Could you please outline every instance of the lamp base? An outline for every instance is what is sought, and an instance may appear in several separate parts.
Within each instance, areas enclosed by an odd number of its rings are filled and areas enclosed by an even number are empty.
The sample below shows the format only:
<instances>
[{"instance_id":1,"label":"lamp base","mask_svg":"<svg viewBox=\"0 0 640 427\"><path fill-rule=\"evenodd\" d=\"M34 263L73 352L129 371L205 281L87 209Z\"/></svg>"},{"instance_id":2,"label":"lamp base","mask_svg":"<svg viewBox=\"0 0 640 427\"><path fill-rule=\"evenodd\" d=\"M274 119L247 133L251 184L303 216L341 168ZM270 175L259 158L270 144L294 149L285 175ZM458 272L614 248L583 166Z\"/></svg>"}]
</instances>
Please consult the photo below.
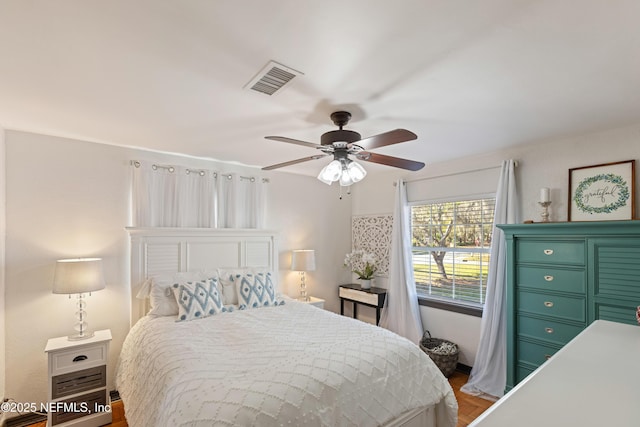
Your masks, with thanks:
<instances>
[{"instance_id":1,"label":"lamp base","mask_svg":"<svg viewBox=\"0 0 640 427\"><path fill-rule=\"evenodd\" d=\"M301 280L300 287L300 300L304 301L308 301L310 300L307 294L306 288L305 277L305 273L304 271L300 271Z\"/></svg>"},{"instance_id":2,"label":"lamp base","mask_svg":"<svg viewBox=\"0 0 640 427\"><path fill-rule=\"evenodd\" d=\"M70 341L78 341L90 338L94 336L96 334L92 331L90 332L85 332L72 335L70 335L66 338Z\"/></svg>"}]
</instances>

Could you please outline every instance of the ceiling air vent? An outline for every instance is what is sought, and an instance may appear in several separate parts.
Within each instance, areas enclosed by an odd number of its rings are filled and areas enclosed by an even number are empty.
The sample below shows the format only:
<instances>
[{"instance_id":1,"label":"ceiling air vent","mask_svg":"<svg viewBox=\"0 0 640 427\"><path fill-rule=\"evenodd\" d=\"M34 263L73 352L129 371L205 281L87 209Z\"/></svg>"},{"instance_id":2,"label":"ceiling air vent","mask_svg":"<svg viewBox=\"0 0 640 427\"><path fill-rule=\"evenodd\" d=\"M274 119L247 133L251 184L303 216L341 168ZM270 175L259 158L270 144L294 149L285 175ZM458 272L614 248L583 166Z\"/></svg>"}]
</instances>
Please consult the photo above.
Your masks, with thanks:
<instances>
[{"instance_id":1,"label":"ceiling air vent","mask_svg":"<svg viewBox=\"0 0 640 427\"><path fill-rule=\"evenodd\" d=\"M244 87L249 89L269 95L272 95L281 89L290 82L294 77L304 74L291 68L285 66L274 61L271 61Z\"/></svg>"}]
</instances>

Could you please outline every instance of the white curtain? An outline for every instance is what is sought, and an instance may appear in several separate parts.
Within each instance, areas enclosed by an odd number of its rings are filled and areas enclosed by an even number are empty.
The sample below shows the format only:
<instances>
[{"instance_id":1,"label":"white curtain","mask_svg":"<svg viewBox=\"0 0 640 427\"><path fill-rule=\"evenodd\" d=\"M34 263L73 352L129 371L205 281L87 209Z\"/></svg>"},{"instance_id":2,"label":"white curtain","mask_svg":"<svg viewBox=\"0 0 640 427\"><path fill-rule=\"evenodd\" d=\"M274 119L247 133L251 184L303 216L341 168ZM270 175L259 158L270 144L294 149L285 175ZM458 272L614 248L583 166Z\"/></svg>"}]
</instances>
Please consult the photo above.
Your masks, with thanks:
<instances>
[{"instance_id":1,"label":"white curtain","mask_svg":"<svg viewBox=\"0 0 640 427\"><path fill-rule=\"evenodd\" d=\"M506 244L502 231L494 226L492 237L491 256L487 281L487 295L481 323L480 341L475 360L468 382L460 389L469 394L477 395L486 394L496 397L502 397L506 384ZM507 160L502 162L502 167L496 195L496 202L494 218L494 224L518 223L519 219L515 174L515 161Z\"/></svg>"},{"instance_id":2,"label":"white curtain","mask_svg":"<svg viewBox=\"0 0 640 427\"><path fill-rule=\"evenodd\" d=\"M236 224L236 215L237 205L235 196L236 190L237 177L233 174L224 174L219 176L217 184L217 224L219 228L238 228Z\"/></svg>"},{"instance_id":3,"label":"white curtain","mask_svg":"<svg viewBox=\"0 0 640 427\"><path fill-rule=\"evenodd\" d=\"M144 164L140 162L132 162L132 193L133 225L138 226L160 227L158 226L175 227L179 226L178 210L178 178L175 168L156 168L151 164Z\"/></svg>"},{"instance_id":4,"label":"white curtain","mask_svg":"<svg viewBox=\"0 0 640 427\"><path fill-rule=\"evenodd\" d=\"M235 174L224 174L219 177L217 187L218 201L217 205L218 227L223 228L262 228L264 224L265 199L264 195L265 189L265 184L264 180L253 177L246 177Z\"/></svg>"},{"instance_id":5,"label":"white curtain","mask_svg":"<svg viewBox=\"0 0 640 427\"><path fill-rule=\"evenodd\" d=\"M418 344L422 337L423 331L422 323L414 279L412 257L410 211L407 200L406 183L398 179L395 194L395 204L393 220L389 270L389 281L387 295L381 317L380 326L390 330Z\"/></svg>"},{"instance_id":6,"label":"white curtain","mask_svg":"<svg viewBox=\"0 0 640 427\"><path fill-rule=\"evenodd\" d=\"M178 170L177 190L178 196L178 203L177 214L180 227L215 227L216 222L215 207L215 188L216 174L210 171L185 169L187 170Z\"/></svg>"},{"instance_id":7,"label":"white curtain","mask_svg":"<svg viewBox=\"0 0 640 427\"><path fill-rule=\"evenodd\" d=\"M264 206L264 180L253 177L244 177L233 174L219 174L214 171L163 165L146 164L135 160L132 164L132 222L134 226L145 227L194 227L217 228L259 228L263 226Z\"/></svg>"},{"instance_id":8,"label":"white curtain","mask_svg":"<svg viewBox=\"0 0 640 427\"><path fill-rule=\"evenodd\" d=\"M263 228L264 224L265 199L264 195L266 188L264 180L253 177L240 177L240 181L238 184L237 198L239 205L236 217L238 228Z\"/></svg>"}]
</instances>

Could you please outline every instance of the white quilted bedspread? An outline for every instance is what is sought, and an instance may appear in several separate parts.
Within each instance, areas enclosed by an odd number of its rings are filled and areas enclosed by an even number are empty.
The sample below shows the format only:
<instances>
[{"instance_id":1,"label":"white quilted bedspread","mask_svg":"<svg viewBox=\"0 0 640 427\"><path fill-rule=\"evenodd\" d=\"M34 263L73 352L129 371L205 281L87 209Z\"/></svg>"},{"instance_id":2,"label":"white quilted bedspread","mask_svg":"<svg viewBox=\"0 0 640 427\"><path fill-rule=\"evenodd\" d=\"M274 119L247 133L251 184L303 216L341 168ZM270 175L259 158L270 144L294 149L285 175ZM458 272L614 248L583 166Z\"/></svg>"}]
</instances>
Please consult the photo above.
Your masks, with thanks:
<instances>
[{"instance_id":1,"label":"white quilted bedspread","mask_svg":"<svg viewBox=\"0 0 640 427\"><path fill-rule=\"evenodd\" d=\"M175 322L176 317L142 318L131 330L124 343L117 372L116 384L124 402L129 427L169 426L379 426L414 408L437 405L437 426L456 426L457 403L448 382L435 365L417 346L387 330L294 301L287 301L286 305L226 313L188 322Z\"/></svg>"}]
</instances>

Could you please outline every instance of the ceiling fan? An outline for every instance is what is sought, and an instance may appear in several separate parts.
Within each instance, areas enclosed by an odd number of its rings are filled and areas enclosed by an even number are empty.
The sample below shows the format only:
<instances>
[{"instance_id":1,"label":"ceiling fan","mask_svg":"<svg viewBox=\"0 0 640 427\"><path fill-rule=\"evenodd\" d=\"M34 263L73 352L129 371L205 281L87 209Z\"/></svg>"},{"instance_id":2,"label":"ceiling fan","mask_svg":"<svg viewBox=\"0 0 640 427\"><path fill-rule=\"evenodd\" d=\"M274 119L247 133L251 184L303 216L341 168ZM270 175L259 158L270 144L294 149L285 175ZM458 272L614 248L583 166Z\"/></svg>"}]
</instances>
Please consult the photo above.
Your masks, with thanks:
<instances>
[{"instance_id":1,"label":"ceiling fan","mask_svg":"<svg viewBox=\"0 0 640 427\"><path fill-rule=\"evenodd\" d=\"M360 134L354 131L342 129L351 120L351 113L344 111L336 111L330 115L331 120L340 129L324 133L321 137L321 145L285 137L275 136L265 136L266 139L296 144L317 149L324 153L265 167L262 170L271 170L307 161L314 160L333 155L334 160L324 167L318 176L319 180L329 185L336 181L342 186L348 186L363 179L366 173L363 167L351 159L350 155L359 160L381 164L413 171L419 170L426 165L421 162L369 152L372 149L404 142L416 139L417 135L405 129L399 129L362 139Z\"/></svg>"}]
</instances>

